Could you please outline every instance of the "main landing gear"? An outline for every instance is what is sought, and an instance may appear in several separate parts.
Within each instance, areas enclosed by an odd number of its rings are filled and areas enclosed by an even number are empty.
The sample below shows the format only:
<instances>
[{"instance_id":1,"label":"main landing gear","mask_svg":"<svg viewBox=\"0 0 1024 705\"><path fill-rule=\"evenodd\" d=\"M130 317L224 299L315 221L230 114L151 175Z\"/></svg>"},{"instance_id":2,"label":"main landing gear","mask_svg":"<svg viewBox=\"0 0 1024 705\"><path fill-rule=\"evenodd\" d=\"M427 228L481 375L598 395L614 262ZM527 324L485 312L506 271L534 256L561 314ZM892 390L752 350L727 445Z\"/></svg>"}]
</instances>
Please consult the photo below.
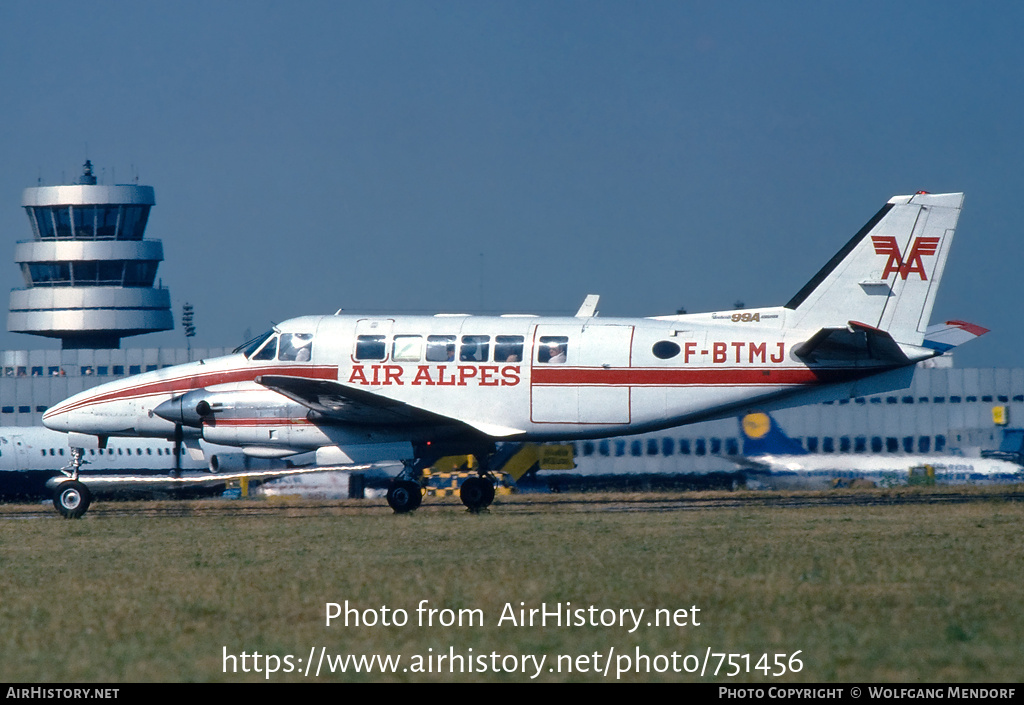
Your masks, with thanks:
<instances>
[{"instance_id":1,"label":"main landing gear","mask_svg":"<svg viewBox=\"0 0 1024 705\"><path fill-rule=\"evenodd\" d=\"M406 464L401 474L390 483L387 495L388 504L396 514L411 512L420 506L424 492L423 470L438 461L438 456L429 458L419 458ZM478 459L477 475L466 478L459 487L460 498L470 512L476 513L488 508L495 498L495 480L489 469L490 452L480 452L472 454Z\"/></svg>"},{"instance_id":2,"label":"main landing gear","mask_svg":"<svg viewBox=\"0 0 1024 705\"><path fill-rule=\"evenodd\" d=\"M418 508L421 503L423 494L420 482L408 479L395 478L390 483L386 498L389 505L396 514L410 512Z\"/></svg>"},{"instance_id":3,"label":"main landing gear","mask_svg":"<svg viewBox=\"0 0 1024 705\"><path fill-rule=\"evenodd\" d=\"M460 496L463 503L471 512L479 512L487 508L493 501L495 494L495 486L490 474L466 478L460 486Z\"/></svg>"}]
</instances>

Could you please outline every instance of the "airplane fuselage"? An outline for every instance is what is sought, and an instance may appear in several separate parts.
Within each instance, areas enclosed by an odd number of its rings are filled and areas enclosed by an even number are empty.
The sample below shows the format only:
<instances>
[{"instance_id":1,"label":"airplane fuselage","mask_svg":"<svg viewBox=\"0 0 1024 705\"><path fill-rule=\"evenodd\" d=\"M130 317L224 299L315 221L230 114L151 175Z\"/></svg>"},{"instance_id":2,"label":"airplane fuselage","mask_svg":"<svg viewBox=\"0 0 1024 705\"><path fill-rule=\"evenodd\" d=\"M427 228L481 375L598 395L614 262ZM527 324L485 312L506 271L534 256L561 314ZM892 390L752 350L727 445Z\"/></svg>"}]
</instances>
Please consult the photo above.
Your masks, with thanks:
<instances>
[{"instance_id":1,"label":"airplane fuselage","mask_svg":"<svg viewBox=\"0 0 1024 705\"><path fill-rule=\"evenodd\" d=\"M857 456L853 454L828 455L809 454L805 455L771 455L753 456L748 459L764 472L750 475L759 484L778 489L802 488L821 489L834 487L839 483L862 479L879 486L891 486L919 482L942 484L988 484L1018 482L1024 477L1024 468L1012 462L996 459L947 455L907 454Z\"/></svg>"},{"instance_id":2,"label":"airplane fuselage","mask_svg":"<svg viewBox=\"0 0 1024 705\"><path fill-rule=\"evenodd\" d=\"M43 418L49 428L103 436L136 435L173 438L176 426L206 441L246 447L264 457L332 446L386 446L391 458L402 445L483 436L505 441L600 437L656 429L723 416L752 403L786 405L865 393L856 382L888 368L875 360L803 361L793 351L814 332L785 328L786 309L774 308L730 313L638 319L449 316L373 317L351 316L310 316L288 320L248 350L219 358L170 367L90 389L50 409ZM319 412L263 383L271 377L327 382L358 397L361 391L436 416L436 423L422 417L388 418L346 406L347 399L337 399L338 414ZM181 408L172 416L167 413L166 402L182 398ZM351 457L358 462L380 457Z\"/></svg>"}]
</instances>

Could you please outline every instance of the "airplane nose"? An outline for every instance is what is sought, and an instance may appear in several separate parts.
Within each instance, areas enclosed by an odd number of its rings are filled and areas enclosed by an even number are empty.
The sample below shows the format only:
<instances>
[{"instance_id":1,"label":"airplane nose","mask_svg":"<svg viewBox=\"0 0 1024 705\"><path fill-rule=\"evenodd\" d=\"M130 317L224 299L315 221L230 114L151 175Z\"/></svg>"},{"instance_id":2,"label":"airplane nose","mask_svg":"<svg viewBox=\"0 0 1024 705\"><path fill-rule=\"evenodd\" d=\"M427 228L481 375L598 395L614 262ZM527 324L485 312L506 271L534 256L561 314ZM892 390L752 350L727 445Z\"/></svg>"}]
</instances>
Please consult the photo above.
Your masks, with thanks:
<instances>
[{"instance_id":1,"label":"airplane nose","mask_svg":"<svg viewBox=\"0 0 1024 705\"><path fill-rule=\"evenodd\" d=\"M68 426L68 415L56 409L51 409L44 413L42 420L44 426L52 430L66 432L70 430Z\"/></svg>"}]
</instances>

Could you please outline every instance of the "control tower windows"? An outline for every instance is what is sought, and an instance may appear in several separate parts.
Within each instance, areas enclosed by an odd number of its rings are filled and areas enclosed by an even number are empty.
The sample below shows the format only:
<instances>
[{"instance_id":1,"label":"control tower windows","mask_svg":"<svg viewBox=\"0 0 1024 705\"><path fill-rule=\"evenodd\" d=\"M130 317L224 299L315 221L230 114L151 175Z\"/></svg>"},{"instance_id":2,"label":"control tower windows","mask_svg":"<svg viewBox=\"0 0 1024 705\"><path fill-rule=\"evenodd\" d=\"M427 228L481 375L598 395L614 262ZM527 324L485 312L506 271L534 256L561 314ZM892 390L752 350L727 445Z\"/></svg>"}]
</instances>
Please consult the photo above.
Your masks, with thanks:
<instances>
[{"instance_id":1,"label":"control tower windows","mask_svg":"<svg viewBox=\"0 0 1024 705\"><path fill-rule=\"evenodd\" d=\"M116 239L123 240L141 240L145 229L148 218L149 206L122 206L123 215L123 219Z\"/></svg>"},{"instance_id":2,"label":"control tower windows","mask_svg":"<svg viewBox=\"0 0 1024 705\"><path fill-rule=\"evenodd\" d=\"M27 207L31 223L39 239L44 240L142 240L149 214L150 205L98 205L88 206Z\"/></svg>"},{"instance_id":3,"label":"control tower windows","mask_svg":"<svg viewBox=\"0 0 1024 705\"><path fill-rule=\"evenodd\" d=\"M152 287L154 283L159 263L155 261L124 261L124 273L123 286L130 287ZM117 265L117 262L111 262L110 265Z\"/></svg>"},{"instance_id":4,"label":"control tower windows","mask_svg":"<svg viewBox=\"0 0 1024 705\"><path fill-rule=\"evenodd\" d=\"M22 265L28 286L106 286L129 287L153 287L159 262L154 261L121 260L99 261L54 262L28 263Z\"/></svg>"},{"instance_id":5,"label":"control tower windows","mask_svg":"<svg viewBox=\"0 0 1024 705\"><path fill-rule=\"evenodd\" d=\"M71 282L70 264L66 262L54 262L52 263L34 263L22 265L27 281L28 286L70 286Z\"/></svg>"}]
</instances>

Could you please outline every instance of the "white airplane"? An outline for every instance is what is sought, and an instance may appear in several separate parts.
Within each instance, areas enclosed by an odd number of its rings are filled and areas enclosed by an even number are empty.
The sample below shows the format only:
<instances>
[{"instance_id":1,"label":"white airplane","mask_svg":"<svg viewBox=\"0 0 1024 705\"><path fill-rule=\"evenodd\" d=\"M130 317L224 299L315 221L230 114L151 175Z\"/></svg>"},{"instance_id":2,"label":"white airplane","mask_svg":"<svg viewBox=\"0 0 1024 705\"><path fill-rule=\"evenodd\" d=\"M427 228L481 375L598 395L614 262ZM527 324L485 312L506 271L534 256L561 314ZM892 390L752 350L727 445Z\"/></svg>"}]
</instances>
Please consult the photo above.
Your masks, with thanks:
<instances>
[{"instance_id":1,"label":"white airplane","mask_svg":"<svg viewBox=\"0 0 1024 705\"><path fill-rule=\"evenodd\" d=\"M464 503L473 510L489 506L495 493L487 462L497 442L585 439L637 433L734 415L754 408L766 410L907 387L916 364L986 330L955 321L925 333L962 204L963 194L920 194L893 197L784 307L632 319L597 317L597 296L589 295L575 317L437 315L433 316L307 316L286 321L227 356L166 368L98 386L64 400L43 414L46 427L67 433L76 455L117 435L175 439L193 447L198 439L241 448L249 457L276 458L312 452L321 466L401 460L406 464L387 494L395 512L413 511L421 501L420 470L441 455L474 454L480 460L479 476L467 478L459 489ZM73 471L66 483L85 493Z\"/></svg>"},{"instance_id":2,"label":"white airplane","mask_svg":"<svg viewBox=\"0 0 1024 705\"><path fill-rule=\"evenodd\" d=\"M261 479L276 477L283 468L279 462L275 468L268 461L249 458L236 447L224 447L202 442L203 457L197 459L185 453L171 441L158 438L135 437L131 438L111 438L104 448L92 448L82 454L79 463L80 477L95 495L151 496L164 493L187 494L206 494L222 490L228 481L240 473L248 477L256 474ZM66 434L39 427L0 427L0 500L31 500L55 496L48 486L49 481L70 470L72 459ZM85 511L91 498L64 494L53 497L59 511Z\"/></svg>"},{"instance_id":3,"label":"white airplane","mask_svg":"<svg viewBox=\"0 0 1024 705\"><path fill-rule=\"evenodd\" d=\"M976 457L946 453L854 453L808 452L799 440L789 438L770 414L763 412L753 412L740 418L740 428L743 439L742 463L753 470L747 479L775 489L802 488L819 489L850 486L860 481L879 486L903 485L915 482L942 484L990 484L1024 481L1024 466L1010 461L982 456Z\"/></svg>"}]
</instances>

